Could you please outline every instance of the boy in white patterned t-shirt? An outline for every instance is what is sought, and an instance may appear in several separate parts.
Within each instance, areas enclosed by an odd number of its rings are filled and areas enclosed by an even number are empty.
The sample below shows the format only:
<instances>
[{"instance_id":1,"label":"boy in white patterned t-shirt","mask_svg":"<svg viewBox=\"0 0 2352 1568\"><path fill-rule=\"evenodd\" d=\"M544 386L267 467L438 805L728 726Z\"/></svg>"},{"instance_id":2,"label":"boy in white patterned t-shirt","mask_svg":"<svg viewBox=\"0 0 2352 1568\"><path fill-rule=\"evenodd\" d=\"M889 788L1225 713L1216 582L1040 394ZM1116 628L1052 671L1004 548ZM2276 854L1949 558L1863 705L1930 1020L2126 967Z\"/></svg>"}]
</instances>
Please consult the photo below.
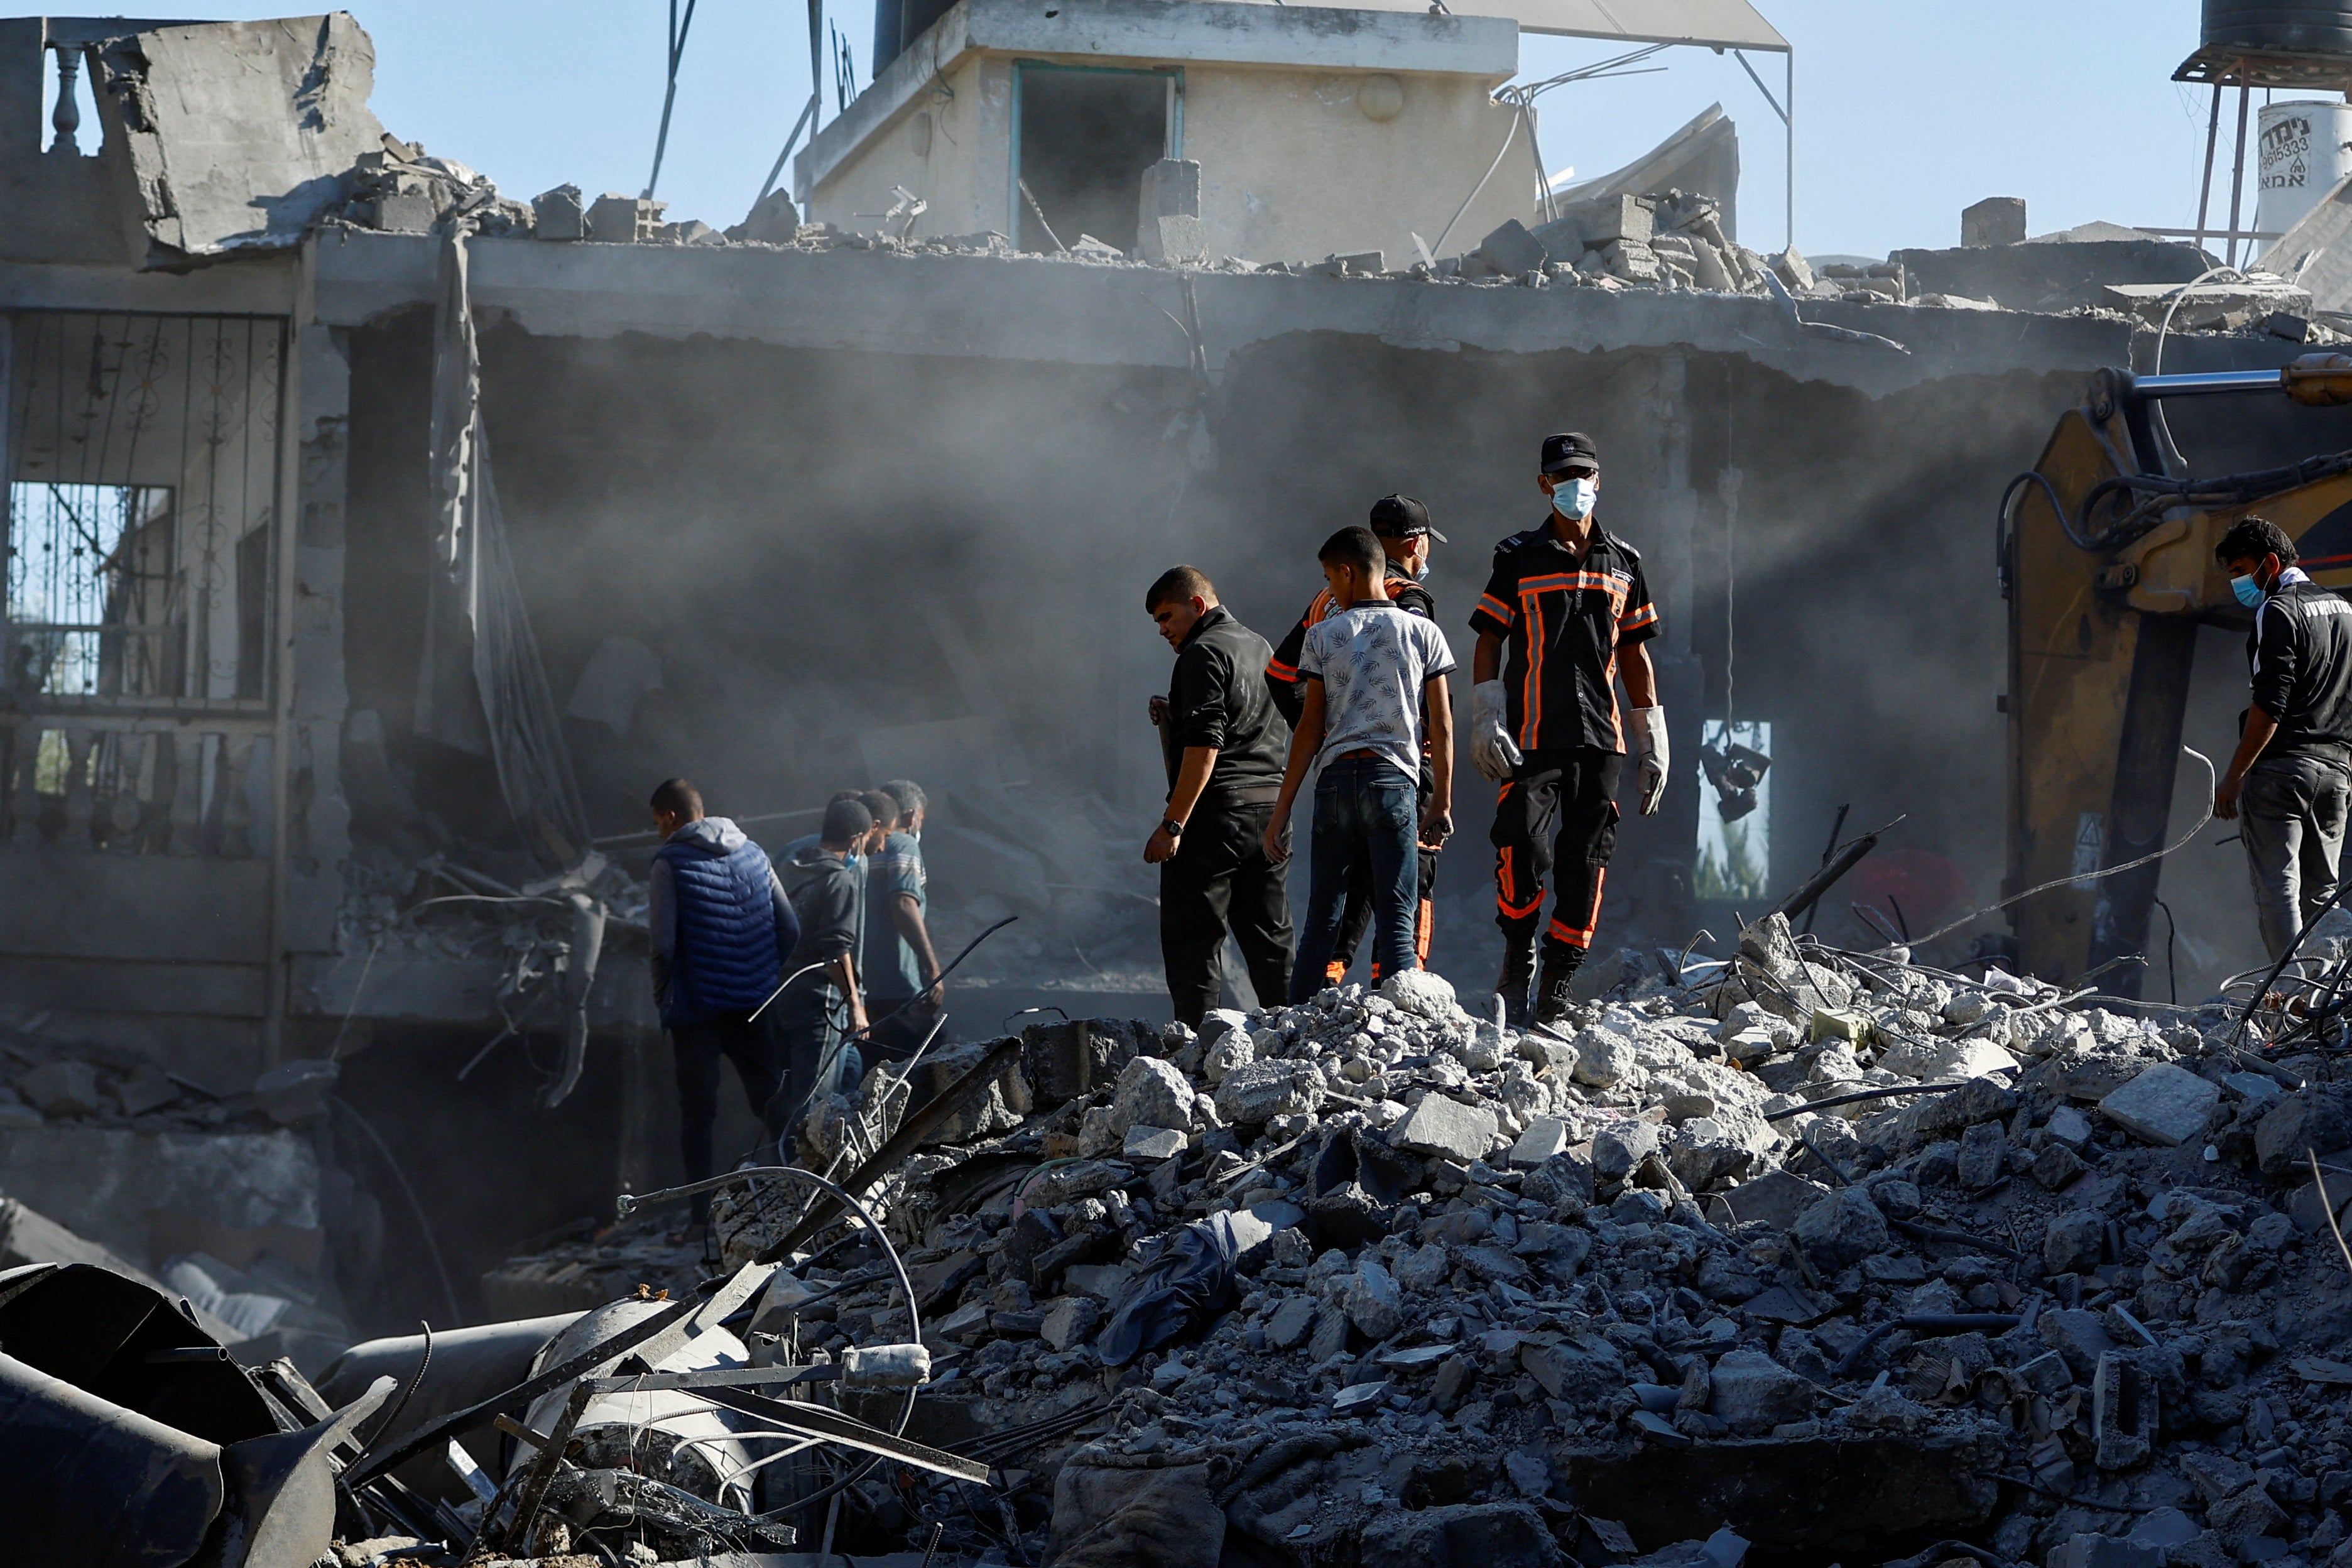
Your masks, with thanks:
<instances>
[{"instance_id":1,"label":"boy in white patterned t-shirt","mask_svg":"<svg viewBox=\"0 0 2352 1568\"><path fill-rule=\"evenodd\" d=\"M1444 635L1433 621L1405 613L1389 598L1383 549L1370 529L1355 525L1332 535L1318 554L1338 608L1307 632L1297 667L1305 694L1281 790L1267 831L1268 853L1281 858L1278 837L1310 766L1319 763L1311 840L1309 904L1293 970L1291 1002L1304 1001L1319 988L1341 924L1351 870L1360 860L1370 869L1373 901L1373 954L1379 973L1391 975L1418 966L1414 938L1418 842L1439 843L1451 832L1452 717L1446 678L1456 666ZM1416 800L1424 714L1435 789L1423 811Z\"/></svg>"}]
</instances>

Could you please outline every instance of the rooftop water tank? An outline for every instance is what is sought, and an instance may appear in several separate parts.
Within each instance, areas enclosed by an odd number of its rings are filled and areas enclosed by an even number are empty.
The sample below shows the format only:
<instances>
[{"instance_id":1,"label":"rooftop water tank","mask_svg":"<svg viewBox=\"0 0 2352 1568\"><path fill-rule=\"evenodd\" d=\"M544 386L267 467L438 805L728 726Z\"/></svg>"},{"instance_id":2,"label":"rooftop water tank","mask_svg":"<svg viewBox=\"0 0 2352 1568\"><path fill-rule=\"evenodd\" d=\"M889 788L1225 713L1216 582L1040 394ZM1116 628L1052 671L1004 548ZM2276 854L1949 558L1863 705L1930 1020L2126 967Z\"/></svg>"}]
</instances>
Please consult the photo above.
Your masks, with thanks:
<instances>
[{"instance_id":1,"label":"rooftop water tank","mask_svg":"<svg viewBox=\"0 0 2352 1568\"><path fill-rule=\"evenodd\" d=\"M2202 37L2206 51L2227 48L2263 54L2318 54L2352 56L2352 3L2327 3L2324 0L2203 0Z\"/></svg>"},{"instance_id":2,"label":"rooftop water tank","mask_svg":"<svg viewBox=\"0 0 2352 1568\"><path fill-rule=\"evenodd\" d=\"M2261 107L2258 153L2260 188L2254 227L2261 232L2284 233L2313 209L2352 169L2352 105L2339 100L2281 100Z\"/></svg>"}]
</instances>

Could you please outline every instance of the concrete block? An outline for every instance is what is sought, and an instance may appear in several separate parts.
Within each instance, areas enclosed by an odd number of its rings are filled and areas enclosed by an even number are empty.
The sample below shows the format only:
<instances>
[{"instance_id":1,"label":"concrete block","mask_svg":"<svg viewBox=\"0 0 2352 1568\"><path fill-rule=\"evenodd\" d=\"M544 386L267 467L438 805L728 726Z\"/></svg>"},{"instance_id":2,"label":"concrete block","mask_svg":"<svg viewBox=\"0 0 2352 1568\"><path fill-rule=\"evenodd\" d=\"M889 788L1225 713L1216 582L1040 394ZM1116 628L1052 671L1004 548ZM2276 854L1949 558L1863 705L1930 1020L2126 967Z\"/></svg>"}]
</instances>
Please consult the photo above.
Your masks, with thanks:
<instances>
[{"instance_id":1,"label":"concrete block","mask_svg":"<svg viewBox=\"0 0 2352 1568\"><path fill-rule=\"evenodd\" d=\"M587 216L587 238L603 243L641 243L652 241L666 205L639 197L630 197L615 193L605 193L589 209Z\"/></svg>"},{"instance_id":2,"label":"concrete block","mask_svg":"<svg viewBox=\"0 0 2352 1568\"><path fill-rule=\"evenodd\" d=\"M1265 1331L1269 1346L1276 1351L1289 1351L1305 1342L1318 1320L1319 1309L1312 1298L1302 1294L1286 1298L1265 1322Z\"/></svg>"},{"instance_id":3,"label":"concrete block","mask_svg":"<svg viewBox=\"0 0 2352 1568\"><path fill-rule=\"evenodd\" d=\"M1103 1306L1089 1296L1081 1294L1063 1297L1049 1309L1040 1328L1040 1336L1055 1352L1065 1352L1089 1340L1103 1319Z\"/></svg>"},{"instance_id":4,"label":"concrete block","mask_svg":"<svg viewBox=\"0 0 2352 1568\"><path fill-rule=\"evenodd\" d=\"M2110 1350L2097 1358L2093 1383L2095 1464L2103 1470L2130 1469L2147 1462L2152 1450L2157 1412L2156 1389L2129 1353Z\"/></svg>"},{"instance_id":5,"label":"concrete block","mask_svg":"<svg viewBox=\"0 0 2352 1568\"><path fill-rule=\"evenodd\" d=\"M1032 1026L1023 1031L1023 1066L1039 1108L1046 1108L1086 1097L1101 1085L1114 1080L1136 1052L1133 1033L1109 1021L1081 1019Z\"/></svg>"},{"instance_id":6,"label":"concrete block","mask_svg":"<svg viewBox=\"0 0 2352 1568\"><path fill-rule=\"evenodd\" d=\"M576 185L565 184L551 189L533 198L533 237L550 241L575 241L587 237L586 212L582 193Z\"/></svg>"},{"instance_id":7,"label":"concrete block","mask_svg":"<svg viewBox=\"0 0 2352 1568\"><path fill-rule=\"evenodd\" d=\"M1816 279L1811 265L1800 251L1791 246L1768 258L1769 265L1793 291L1804 292L1812 289ZM1951 1009L1948 1005L1945 1013L1948 1022L1974 1022L1975 1018L1954 1019L1950 1017ZM1986 1005L1979 997L1970 999L1980 1008Z\"/></svg>"},{"instance_id":8,"label":"concrete block","mask_svg":"<svg viewBox=\"0 0 2352 1568\"><path fill-rule=\"evenodd\" d=\"M1780 1424L1807 1419L1813 1412L1817 1390L1810 1381L1783 1367L1761 1351L1734 1350L1720 1357L1711 1372L1712 1413L1740 1434L1759 1435Z\"/></svg>"},{"instance_id":9,"label":"concrete block","mask_svg":"<svg viewBox=\"0 0 2352 1568\"><path fill-rule=\"evenodd\" d=\"M787 192L778 189L755 205L742 223L727 230L726 237L734 241L783 245L792 243L795 238L803 217Z\"/></svg>"},{"instance_id":10,"label":"concrete block","mask_svg":"<svg viewBox=\"0 0 2352 1568\"><path fill-rule=\"evenodd\" d=\"M2074 1106L2061 1106L2052 1111L2042 1129L2046 1137L2079 1154L2090 1142L2095 1131L2087 1115Z\"/></svg>"},{"instance_id":11,"label":"concrete block","mask_svg":"<svg viewBox=\"0 0 2352 1568\"><path fill-rule=\"evenodd\" d=\"M2168 1063L2160 1063L2148 1068L2099 1101L2100 1110L2143 1141L2167 1147L2177 1146L2202 1134L2207 1118L2220 1098L2220 1088L2187 1069Z\"/></svg>"},{"instance_id":12,"label":"concrete block","mask_svg":"<svg viewBox=\"0 0 2352 1568\"><path fill-rule=\"evenodd\" d=\"M1834 1194L1829 1201L1809 1207L1790 1229L1818 1270L1826 1272L1840 1271L1888 1247L1889 1233L1883 1215L1866 1194L1849 1187Z\"/></svg>"},{"instance_id":13,"label":"concrete block","mask_svg":"<svg viewBox=\"0 0 2352 1568\"><path fill-rule=\"evenodd\" d=\"M1217 1113L1230 1125L1261 1126L1279 1116L1317 1110L1321 1103L1325 1087L1319 1071L1313 1062L1286 1058L1255 1062L1231 1069L1218 1085L1214 1103Z\"/></svg>"},{"instance_id":14,"label":"concrete block","mask_svg":"<svg viewBox=\"0 0 2352 1568\"><path fill-rule=\"evenodd\" d=\"M1964 209L1961 215L1962 247L1979 247L2023 243L2027 237L2027 204L2022 197L1989 197Z\"/></svg>"},{"instance_id":15,"label":"concrete block","mask_svg":"<svg viewBox=\"0 0 2352 1568\"><path fill-rule=\"evenodd\" d=\"M2260 1172L2276 1181L2295 1168L2307 1169L2305 1151L2315 1151L2324 1161L2332 1153L2352 1146L2352 1100L2331 1087L2315 1086L2287 1096L2284 1100L2263 1112L2255 1128L2255 1149Z\"/></svg>"},{"instance_id":16,"label":"concrete block","mask_svg":"<svg viewBox=\"0 0 2352 1568\"><path fill-rule=\"evenodd\" d=\"M1620 240L1646 245L1654 235L1654 208L1637 196L1617 195L1576 205L1566 211L1561 221L1573 223L1587 247L1601 247Z\"/></svg>"},{"instance_id":17,"label":"concrete block","mask_svg":"<svg viewBox=\"0 0 2352 1568\"><path fill-rule=\"evenodd\" d=\"M1128 1129L1122 1148L1122 1158L1132 1161L1163 1161L1181 1153L1187 1146L1188 1137L1183 1131L1133 1124Z\"/></svg>"},{"instance_id":18,"label":"concrete block","mask_svg":"<svg viewBox=\"0 0 2352 1568\"><path fill-rule=\"evenodd\" d=\"M1136 254L1141 259L1171 263L1201 261L1205 258L1206 242L1202 219L1192 216L1161 216L1139 219Z\"/></svg>"},{"instance_id":19,"label":"concrete block","mask_svg":"<svg viewBox=\"0 0 2352 1568\"><path fill-rule=\"evenodd\" d=\"M2105 1220L2095 1211L2081 1210L2057 1215L2046 1224L2042 1249L2044 1268L2049 1274L2087 1273L2102 1261L2105 1237Z\"/></svg>"},{"instance_id":20,"label":"concrete block","mask_svg":"<svg viewBox=\"0 0 2352 1568\"><path fill-rule=\"evenodd\" d=\"M1202 216L1202 165L1192 160L1162 159L1144 169L1140 180L1139 216L1144 219L1165 216L1198 217Z\"/></svg>"},{"instance_id":21,"label":"concrete block","mask_svg":"<svg viewBox=\"0 0 2352 1568\"><path fill-rule=\"evenodd\" d=\"M1754 1181L1741 1184L1722 1194L1722 1199L1735 1223L1763 1222L1781 1230L1788 1230L1806 1210L1831 1196L1830 1189L1783 1170L1775 1170Z\"/></svg>"},{"instance_id":22,"label":"concrete block","mask_svg":"<svg viewBox=\"0 0 2352 1568\"><path fill-rule=\"evenodd\" d=\"M1975 1193L1991 1186L2005 1174L2007 1144L2001 1123L1989 1121L1969 1127L1962 1137L1957 1163L1957 1180L1962 1188Z\"/></svg>"},{"instance_id":23,"label":"concrete block","mask_svg":"<svg viewBox=\"0 0 2352 1568\"><path fill-rule=\"evenodd\" d=\"M1483 1158L1490 1147L1498 1126L1494 1112L1486 1107L1468 1107L1441 1093L1428 1093L1391 1133L1391 1144L1410 1152L1463 1161Z\"/></svg>"},{"instance_id":24,"label":"concrete block","mask_svg":"<svg viewBox=\"0 0 2352 1568\"><path fill-rule=\"evenodd\" d=\"M1597 1131L1592 1141L1592 1167L1595 1177L1605 1182L1623 1181L1649 1155L1658 1152L1659 1135L1656 1123L1636 1119L1613 1123Z\"/></svg>"},{"instance_id":25,"label":"concrete block","mask_svg":"<svg viewBox=\"0 0 2352 1568\"><path fill-rule=\"evenodd\" d=\"M1508 1155L1508 1163L1515 1168L1533 1168L1565 1152L1569 1145L1569 1128L1563 1121L1551 1117L1538 1117L1531 1120L1526 1131L1515 1143Z\"/></svg>"},{"instance_id":26,"label":"concrete block","mask_svg":"<svg viewBox=\"0 0 2352 1568\"><path fill-rule=\"evenodd\" d=\"M1120 1072L1113 1100L1112 1127L1121 1134L1138 1123L1148 1127L1189 1129L1193 1123L1194 1092L1188 1079L1171 1064L1156 1058L1139 1057L1131 1059Z\"/></svg>"},{"instance_id":27,"label":"concrete block","mask_svg":"<svg viewBox=\"0 0 2352 1568\"><path fill-rule=\"evenodd\" d=\"M1404 1321L1404 1298L1395 1279L1381 1264L1367 1256L1353 1273L1339 1277L1332 1287L1332 1302L1366 1337L1376 1341L1388 1339L1402 1330Z\"/></svg>"},{"instance_id":28,"label":"concrete block","mask_svg":"<svg viewBox=\"0 0 2352 1568\"><path fill-rule=\"evenodd\" d=\"M436 204L431 196L419 193L387 193L377 198L375 227L382 232L423 234L431 232L438 215Z\"/></svg>"},{"instance_id":29,"label":"concrete block","mask_svg":"<svg viewBox=\"0 0 2352 1568\"><path fill-rule=\"evenodd\" d=\"M1485 237L1478 249L1496 272L1508 276L1518 276L1539 269L1549 258L1546 247L1517 219L1509 219Z\"/></svg>"}]
</instances>

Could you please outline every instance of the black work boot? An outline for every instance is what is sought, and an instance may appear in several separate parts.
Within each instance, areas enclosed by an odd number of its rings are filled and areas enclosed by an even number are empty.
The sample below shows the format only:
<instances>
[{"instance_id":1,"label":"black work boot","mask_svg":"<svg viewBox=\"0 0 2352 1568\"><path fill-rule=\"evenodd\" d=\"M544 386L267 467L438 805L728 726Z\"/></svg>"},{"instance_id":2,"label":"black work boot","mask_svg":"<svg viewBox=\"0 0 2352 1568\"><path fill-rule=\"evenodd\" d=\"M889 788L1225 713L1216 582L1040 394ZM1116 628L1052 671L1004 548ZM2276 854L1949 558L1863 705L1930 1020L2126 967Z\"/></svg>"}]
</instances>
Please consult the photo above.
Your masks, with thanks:
<instances>
[{"instance_id":1,"label":"black work boot","mask_svg":"<svg viewBox=\"0 0 2352 1568\"><path fill-rule=\"evenodd\" d=\"M1496 985L1496 992L1503 1002L1505 1025L1514 1028L1524 1028L1528 1026L1529 989L1535 968L1534 942L1520 943L1507 938L1505 960Z\"/></svg>"},{"instance_id":2,"label":"black work boot","mask_svg":"<svg viewBox=\"0 0 2352 1568\"><path fill-rule=\"evenodd\" d=\"M1545 946L1540 975L1538 982L1533 1022L1538 1028L1557 1026L1568 1017L1570 1008L1570 993L1573 980L1585 956L1585 950L1548 942Z\"/></svg>"}]
</instances>

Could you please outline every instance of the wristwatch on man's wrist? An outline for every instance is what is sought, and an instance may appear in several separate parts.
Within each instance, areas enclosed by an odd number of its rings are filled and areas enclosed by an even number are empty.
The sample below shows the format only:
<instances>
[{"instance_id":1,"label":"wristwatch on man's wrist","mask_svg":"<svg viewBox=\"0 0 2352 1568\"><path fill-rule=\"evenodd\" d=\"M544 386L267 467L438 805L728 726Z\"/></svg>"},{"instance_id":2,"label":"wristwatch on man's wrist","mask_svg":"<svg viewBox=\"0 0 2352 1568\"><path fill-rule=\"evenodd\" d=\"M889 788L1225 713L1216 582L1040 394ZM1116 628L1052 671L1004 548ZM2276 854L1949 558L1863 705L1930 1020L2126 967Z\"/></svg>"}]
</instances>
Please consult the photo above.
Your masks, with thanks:
<instances>
[{"instance_id":1,"label":"wristwatch on man's wrist","mask_svg":"<svg viewBox=\"0 0 2352 1568\"><path fill-rule=\"evenodd\" d=\"M1180 838L1184 829L1184 823L1172 818L1163 819L1160 829L1172 838Z\"/></svg>"}]
</instances>

